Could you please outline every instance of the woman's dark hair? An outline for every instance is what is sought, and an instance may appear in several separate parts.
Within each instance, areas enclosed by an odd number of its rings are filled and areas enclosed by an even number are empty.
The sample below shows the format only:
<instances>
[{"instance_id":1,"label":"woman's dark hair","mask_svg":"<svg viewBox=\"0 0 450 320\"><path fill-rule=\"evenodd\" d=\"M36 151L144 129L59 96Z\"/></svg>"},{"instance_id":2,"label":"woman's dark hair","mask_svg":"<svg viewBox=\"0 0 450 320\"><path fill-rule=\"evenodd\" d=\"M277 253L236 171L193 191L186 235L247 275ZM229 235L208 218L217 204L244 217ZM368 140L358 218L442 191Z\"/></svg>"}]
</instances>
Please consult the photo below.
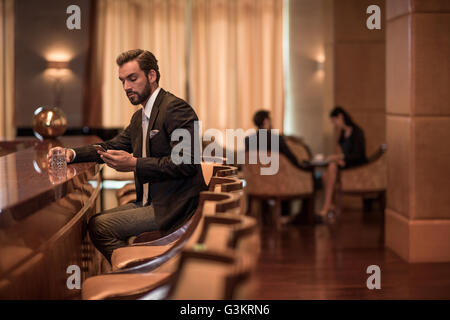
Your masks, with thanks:
<instances>
[{"instance_id":1,"label":"woman's dark hair","mask_svg":"<svg viewBox=\"0 0 450 320\"><path fill-rule=\"evenodd\" d=\"M342 107L338 106L336 106L330 113L330 118L332 117L336 117L340 114L344 115L343 116L344 122L347 126L355 127L356 125L353 121L351 117Z\"/></svg>"},{"instance_id":2,"label":"woman's dark hair","mask_svg":"<svg viewBox=\"0 0 450 320\"><path fill-rule=\"evenodd\" d=\"M270 118L270 114L269 111L265 110L259 110L254 114L253 121L255 125L259 128L261 128L264 122L264 120Z\"/></svg>"}]
</instances>

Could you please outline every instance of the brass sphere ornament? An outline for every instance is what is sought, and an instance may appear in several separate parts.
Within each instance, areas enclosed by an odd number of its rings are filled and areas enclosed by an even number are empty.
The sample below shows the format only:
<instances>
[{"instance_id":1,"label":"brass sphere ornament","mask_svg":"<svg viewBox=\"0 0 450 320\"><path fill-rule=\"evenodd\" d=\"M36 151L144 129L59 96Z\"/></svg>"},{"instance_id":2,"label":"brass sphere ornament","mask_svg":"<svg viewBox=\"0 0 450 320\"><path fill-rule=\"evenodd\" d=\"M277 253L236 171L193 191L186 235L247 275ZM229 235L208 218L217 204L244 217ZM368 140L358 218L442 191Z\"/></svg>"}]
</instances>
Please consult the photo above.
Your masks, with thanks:
<instances>
[{"instance_id":1,"label":"brass sphere ornament","mask_svg":"<svg viewBox=\"0 0 450 320\"><path fill-rule=\"evenodd\" d=\"M45 139L51 138L55 138L63 135L66 130L67 126L67 118L64 112L60 109L56 107L47 107L41 106L36 109L34 113L33 121L32 126L35 134L39 139L39 136Z\"/></svg>"}]
</instances>

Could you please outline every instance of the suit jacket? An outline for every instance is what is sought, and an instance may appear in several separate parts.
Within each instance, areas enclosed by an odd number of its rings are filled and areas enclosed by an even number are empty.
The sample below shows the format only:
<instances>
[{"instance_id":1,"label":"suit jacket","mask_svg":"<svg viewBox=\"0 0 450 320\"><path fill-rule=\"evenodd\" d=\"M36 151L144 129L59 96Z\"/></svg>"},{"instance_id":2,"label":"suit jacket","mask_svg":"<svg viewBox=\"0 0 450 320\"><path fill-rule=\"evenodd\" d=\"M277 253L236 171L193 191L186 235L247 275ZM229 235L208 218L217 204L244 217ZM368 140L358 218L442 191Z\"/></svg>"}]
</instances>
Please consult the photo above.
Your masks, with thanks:
<instances>
[{"instance_id":1,"label":"suit jacket","mask_svg":"<svg viewBox=\"0 0 450 320\"><path fill-rule=\"evenodd\" d=\"M147 157L142 158L142 108L135 112L132 117L130 123L122 132L112 139L99 144L106 149L123 150L133 154L137 159L136 171L134 175L137 195L137 201L143 201L143 183L149 183L149 202L153 205L155 213L155 221L161 230L169 230L178 226L188 219L192 213L192 205L193 199L198 198L200 191L207 189L204 181L200 164L194 164L194 152L201 153L200 148L194 148L194 139L198 136L198 132L194 136L194 123L198 118L194 110L186 102L170 93L161 89L156 99L152 109L149 121L146 140L147 146ZM191 136L191 150L184 150L191 159L190 163L175 164L171 158L172 148L180 142L171 142L171 136L174 130L180 128L188 129ZM79 148L75 148L76 156L74 162L94 161L100 163L104 163L93 146L89 145ZM199 154L197 159L201 159Z\"/></svg>"},{"instance_id":2,"label":"suit jacket","mask_svg":"<svg viewBox=\"0 0 450 320\"><path fill-rule=\"evenodd\" d=\"M268 151L271 151L271 139L272 139L271 135L273 135L275 139L279 139L279 153L285 155L291 163L295 166L299 168L303 168L301 164L298 161L296 157L289 148L283 136L281 135L277 135L269 130L267 133L267 140L266 145ZM256 134L249 136L245 137L245 149L248 153L248 151L259 151L260 147L260 136L258 131ZM256 150L250 146L250 138L256 139L257 144L256 145Z\"/></svg>"},{"instance_id":3,"label":"suit jacket","mask_svg":"<svg viewBox=\"0 0 450 320\"><path fill-rule=\"evenodd\" d=\"M338 142L344 155L344 160L345 164L344 168L348 168L362 164L367 162L365 142L365 138L363 130L359 127L355 125L350 136L345 138L345 131L341 129L341 133Z\"/></svg>"}]
</instances>

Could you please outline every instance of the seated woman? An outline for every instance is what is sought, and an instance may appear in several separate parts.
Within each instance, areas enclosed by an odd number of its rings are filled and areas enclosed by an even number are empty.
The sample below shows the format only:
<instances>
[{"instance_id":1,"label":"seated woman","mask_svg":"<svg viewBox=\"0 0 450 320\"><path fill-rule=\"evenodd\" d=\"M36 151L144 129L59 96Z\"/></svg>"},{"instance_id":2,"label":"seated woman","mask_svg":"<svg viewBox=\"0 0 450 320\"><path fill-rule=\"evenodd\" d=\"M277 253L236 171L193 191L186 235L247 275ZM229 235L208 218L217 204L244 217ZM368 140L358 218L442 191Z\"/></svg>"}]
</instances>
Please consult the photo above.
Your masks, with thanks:
<instances>
[{"instance_id":1,"label":"seated woman","mask_svg":"<svg viewBox=\"0 0 450 320\"><path fill-rule=\"evenodd\" d=\"M335 207L333 203L333 193L337 177L338 169L344 169L367 162L367 159L365 151L365 138L362 129L353 122L349 114L341 107L337 106L330 112L330 117L337 132L339 132L339 138L336 145L336 154L330 155L328 158L329 164L327 169L323 174L323 180L325 191L325 200L322 209L319 214L323 219L330 211L334 213Z\"/></svg>"}]
</instances>

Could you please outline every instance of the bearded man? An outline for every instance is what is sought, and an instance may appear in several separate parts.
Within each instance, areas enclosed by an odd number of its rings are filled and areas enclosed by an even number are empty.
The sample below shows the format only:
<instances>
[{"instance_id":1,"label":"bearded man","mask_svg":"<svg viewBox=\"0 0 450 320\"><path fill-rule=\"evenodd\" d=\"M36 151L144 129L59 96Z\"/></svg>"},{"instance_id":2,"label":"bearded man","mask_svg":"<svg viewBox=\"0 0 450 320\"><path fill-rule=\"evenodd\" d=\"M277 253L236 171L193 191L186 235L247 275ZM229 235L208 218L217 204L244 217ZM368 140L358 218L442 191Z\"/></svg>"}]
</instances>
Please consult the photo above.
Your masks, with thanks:
<instances>
[{"instance_id":1,"label":"bearded man","mask_svg":"<svg viewBox=\"0 0 450 320\"><path fill-rule=\"evenodd\" d=\"M94 161L100 163L105 163L110 167L123 172L134 172L137 197L136 201L95 215L90 219L88 228L91 240L100 252L110 261L112 253L115 249L128 245L128 239L144 232L157 230L169 231L180 226L190 218L196 209L200 191L206 189L200 164L194 164L194 138L199 136L193 123L199 119L191 106L181 99L159 87L160 73L156 58L151 52L138 49L121 53L116 60L119 70L119 79L128 98L133 105L142 105L142 108L134 113L128 126L114 138L100 144L104 150L92 145L67 150L65 160L69 163ZM190 158L190 162L173 161L171 156L172 150L177 143L170 138L176 129L187 130L191 139L188 150L183 149L183 159Z\"/></svg>"}]
</instances>

